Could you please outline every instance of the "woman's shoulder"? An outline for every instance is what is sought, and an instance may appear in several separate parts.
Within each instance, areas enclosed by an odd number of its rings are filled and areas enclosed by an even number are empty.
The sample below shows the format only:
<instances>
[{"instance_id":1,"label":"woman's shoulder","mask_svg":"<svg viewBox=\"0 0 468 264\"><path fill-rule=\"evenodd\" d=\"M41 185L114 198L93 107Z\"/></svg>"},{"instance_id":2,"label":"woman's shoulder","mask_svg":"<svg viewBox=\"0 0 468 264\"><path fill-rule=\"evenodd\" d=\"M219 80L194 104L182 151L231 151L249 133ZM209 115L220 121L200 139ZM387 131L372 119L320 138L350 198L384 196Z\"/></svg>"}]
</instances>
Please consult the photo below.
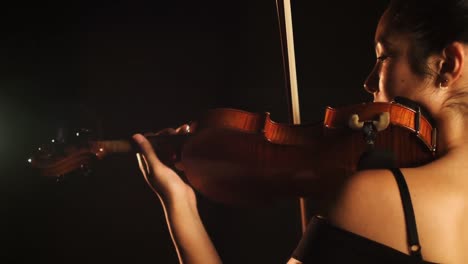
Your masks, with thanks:
<instances>
[{"instance_id":1,"label":"woman's shoulder","mask_svg":"<svg viewBox=\"0 0 468 264\"><path fill-rule=\"evenodd\" d=\"M403 211L401 207L401 200L396 182L390 170L364 170L356 173L350 177L341 190L337 197L335 202L330 209L328 217L332 223L342 228L381 243L388 244L388 234L382 230L382 226L388 223L392 223L394 233L398 230L404 231L404 218Z\"/></svg>"},{"instance_id":2,"label":"woman's shoulder","mask_svg":"<svg viewBox=\"0 0 468 264\"><path fill-rule=\"evenodd\" d=\"M357 173L350 177L340 192L334 204L330 209L328 217L333 224L347 230L396 249L405 253L409 253L407 242L405 218L399 189L394 176L390 170L366 170ZM458 250L448 245L467 245L456 234L467 234L459 230L468 230L468 225L459 223L467 216L465 205L468 195L464 188L435 176L433 168L422 167L411 169L401 169L408 186L416 218L416 222L423 251L423 255L430 260L439 260L450 251L454 255Z\"/></svg>"}]
</instances>

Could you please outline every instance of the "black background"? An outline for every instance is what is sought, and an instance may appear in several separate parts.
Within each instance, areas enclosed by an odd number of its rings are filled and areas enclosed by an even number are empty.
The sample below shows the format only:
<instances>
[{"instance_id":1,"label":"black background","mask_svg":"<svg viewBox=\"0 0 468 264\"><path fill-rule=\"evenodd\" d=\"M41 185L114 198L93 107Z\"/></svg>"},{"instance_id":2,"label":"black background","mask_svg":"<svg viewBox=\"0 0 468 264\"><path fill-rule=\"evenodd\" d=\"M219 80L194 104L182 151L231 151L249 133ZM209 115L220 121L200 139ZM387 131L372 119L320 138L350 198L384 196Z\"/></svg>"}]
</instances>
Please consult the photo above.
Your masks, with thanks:
<instances>
[{"instance_id":1,"label":"black background","mask_svg":"<svg viewBox=\"0 0 468 264\"><path fill-rule=\"evenodd\" d=\"M232 107L254 112L271 112L273 120L280 122L288 121L275 1L192 1L182 0L164 1L122 0L110 1L15 2L1 5L0 93L1 231L3 263L115 263L177 263L160 203L142 179L134 156L125 155L110 157L96 165L90 176L70 176L60 183L39 176L37 172L28 167L27 160L36 148L54 138L59 127L76 128L85 126L93 129L101 138L124 138L138 132L152 131L177 126L195 118L201 111L215 107ZM335 106L372 100L361 87L374 62L373 37L375 27L387 1L299 1L293 1L293 10L298 80L303 123L320 121L325 106ZM218 204L199 196L200 212L208 230L225 263L285 263L300 238L299 210L295 198L259 208L238 208Z\"/></svg>"}]
</instances>

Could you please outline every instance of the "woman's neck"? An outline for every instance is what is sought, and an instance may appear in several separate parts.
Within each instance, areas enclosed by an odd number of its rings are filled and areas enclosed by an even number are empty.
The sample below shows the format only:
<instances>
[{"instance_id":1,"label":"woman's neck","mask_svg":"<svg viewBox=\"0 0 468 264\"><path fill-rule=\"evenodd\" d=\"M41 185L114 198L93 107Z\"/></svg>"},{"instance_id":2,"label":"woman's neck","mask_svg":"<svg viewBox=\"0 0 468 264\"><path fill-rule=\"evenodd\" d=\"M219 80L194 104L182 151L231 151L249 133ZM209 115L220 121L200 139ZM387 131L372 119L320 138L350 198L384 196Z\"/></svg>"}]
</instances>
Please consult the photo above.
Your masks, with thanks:
<instances>
[{"instance_id":1,"label":"woman's neck","mask_svg":"<svg viewBox=\"0 0 468 264\"><path fill-rule=\"evenodd\" d=\"M438 147L437 152L438 156L443 156L451 152L457 151L464 150L468 151L468 117L463 114L459 111L455 109L451 108L447 108L442 110L437 117L435 117L437 125L438 132L438 136L437 143Z\"/></svg>"}]
</instances>

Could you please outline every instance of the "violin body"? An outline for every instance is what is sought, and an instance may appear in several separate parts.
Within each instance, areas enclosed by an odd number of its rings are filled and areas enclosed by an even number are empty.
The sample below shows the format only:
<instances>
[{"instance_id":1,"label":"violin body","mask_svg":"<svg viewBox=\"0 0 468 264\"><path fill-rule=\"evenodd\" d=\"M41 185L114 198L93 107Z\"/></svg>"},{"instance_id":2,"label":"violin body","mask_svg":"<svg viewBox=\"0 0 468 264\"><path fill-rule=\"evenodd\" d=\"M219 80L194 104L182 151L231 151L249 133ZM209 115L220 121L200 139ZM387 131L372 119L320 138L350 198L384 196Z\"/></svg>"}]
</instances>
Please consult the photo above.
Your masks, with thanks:
<instances>
[{"instance_id":1,"label":"violin body","mask_svg":"<svg viewBox=\"0 0 468 264\"><path fill-rule=\"evenodd\" d=\"M208 112L201 122L195 124L194 129L197 136L189 139L182 151L181 158L186 176L194 187L205 195L216 201L232 204L250 204L254 201L265 201L294 196L303 197L320 192L331 192L336 185L357 171L360 159L370 149L362 132L348 127L348 118L356 113L363 120L376 120L382 112L390 113L390 125L385 129L377 133L373 149L392 153L398 167L416 167L432 161L435 156L435 130L427 119L416 111L400 104L392 103L370 103L350 106L341 109L327 108L324 123L303 125L278 124L272 121L268 113L256 114L230 109L219 109Z\"/></svg>"},{"instance_id":2,"label":"violin body","mask_svg":"<svg viewBox=\"0 0 468 264\"><path fill-rule=\"evenodd\" d=\"M252 113L234 109L212 109L190 125L190 133L185 135L147 135L162 161L171 166L177 163L177 167L182 169L191 186L212 200L228 204L250 205L257 202L267 202L288 197L305 197L312 194L319 195L336 191L336 186L357 171L363 156L374 151L383 151L392 155L395 159L394 167L413 167L422 165L435 159L435 128L421 112L398 103L366 103L335 109L330 107L326 109L324 121L316 124L294 125L277 123L271 120L269 113ZM111 153L130 152L136 150L131 141L91 141L83 147L70 146L56 156L44 152L32 159L32 165L41 170L42 174L47 176L60 175L81 167L90 161L100 159ZM384 121L379 120L383 113L387 113Z\"/></svg>"}]
</instances>

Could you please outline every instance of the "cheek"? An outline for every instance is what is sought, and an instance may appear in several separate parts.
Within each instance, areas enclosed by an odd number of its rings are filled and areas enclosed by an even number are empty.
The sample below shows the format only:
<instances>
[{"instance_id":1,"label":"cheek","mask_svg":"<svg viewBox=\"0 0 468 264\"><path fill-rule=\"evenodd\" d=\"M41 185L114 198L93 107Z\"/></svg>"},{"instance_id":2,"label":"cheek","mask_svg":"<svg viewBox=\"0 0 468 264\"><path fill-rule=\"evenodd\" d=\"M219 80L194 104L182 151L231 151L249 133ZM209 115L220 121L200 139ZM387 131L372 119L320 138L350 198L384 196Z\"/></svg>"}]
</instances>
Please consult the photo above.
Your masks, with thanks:
<instances>
[{"instance_id":1,"label":"cheek","mask_svg":"<svg viewBox=\"0 0 468 264\"><path fill-rule=\"evenodd\" d=\"M395 89L397 88L397 83L396 79L398 75L395 69L391 64L385 63L384 63L381 68L380 75L380 91L384 93L388 97L393 97L395 93Z\"/></svg>"},{"instance_id":2,"label":"cheek","mask_svg":"<svg viewBox=\"0 0 468 264\"><path fill-rule=\"evenodd\" d=\"M396 96L406 96L408 89L408 78L407 80L408 75L406 71L401 67L397 67L397 65L390 63L382 65L380 83L382 90L389 98L393 98Z\"/></svg>"}]
</instances>

